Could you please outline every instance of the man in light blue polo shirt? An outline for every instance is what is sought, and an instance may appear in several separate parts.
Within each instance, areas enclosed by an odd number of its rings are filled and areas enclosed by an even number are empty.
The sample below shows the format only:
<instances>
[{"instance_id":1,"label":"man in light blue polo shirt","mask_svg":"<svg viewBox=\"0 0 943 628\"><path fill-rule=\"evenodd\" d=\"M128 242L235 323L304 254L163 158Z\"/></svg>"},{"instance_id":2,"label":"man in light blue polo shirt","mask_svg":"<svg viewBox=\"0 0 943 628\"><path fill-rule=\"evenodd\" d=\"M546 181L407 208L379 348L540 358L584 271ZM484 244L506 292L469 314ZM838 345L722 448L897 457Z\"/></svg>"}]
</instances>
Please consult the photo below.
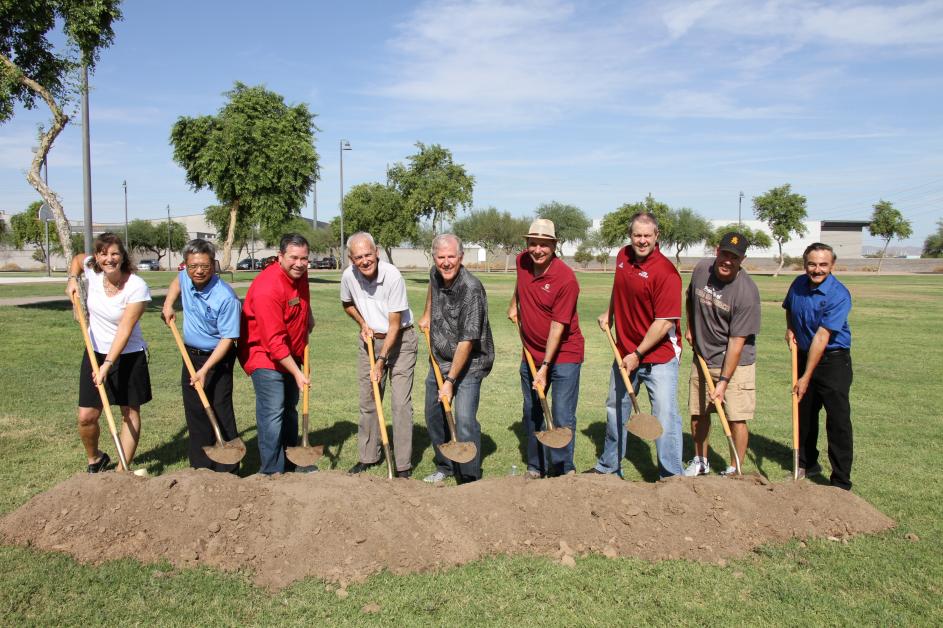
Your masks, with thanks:
<instances>
[{"instance_id":1,"label":"man in light blue polo shirt","mask_svg":"<svg viewBox=\"0 0 943 628\"><path fill-rule=\"evenodd\" d=\"M238 436L232 400L233 369L236 358L235 344L239 337L241 304L233 289L215 273L215 246L204 239L193 239L183 249L183 256L186 266L171 282L162 310L162 318L173 325L175 319L174 302L181 296L184 315L184 343L197 375L192 379L185 365L182 369L181 381L185 413L189 434L189 459L192 468L204 468L224 472L236 472L239 463L230 465L213 462L204 454L203 447L215 444L215 436L194 384L196 380L200 381L218 420L223 439L227 441Z\"/></svg>"},{"instance_id":2,"label":"man in light blue polo shirt","mask_svg":"<svg viewBox=\"0 0 943 628\"><path fill-rule=\"evenodd\" d=\"M849 395L852 380L851 335L848 320L852 305L850 291L831 274L836 258L832 247L822 243L813 243L806 248L803 255L805 273L794 280L783 303L787 325L786 340L789 345L794 338L798 348L798 379L795 390L799 398L799 476L804 477L821 473L818 457L819 410L825 407L828 456L832 471L830 479L831 485L847 490L851 488L851 470L853 458L853 439Z\"/></svg>"}]
</instances>

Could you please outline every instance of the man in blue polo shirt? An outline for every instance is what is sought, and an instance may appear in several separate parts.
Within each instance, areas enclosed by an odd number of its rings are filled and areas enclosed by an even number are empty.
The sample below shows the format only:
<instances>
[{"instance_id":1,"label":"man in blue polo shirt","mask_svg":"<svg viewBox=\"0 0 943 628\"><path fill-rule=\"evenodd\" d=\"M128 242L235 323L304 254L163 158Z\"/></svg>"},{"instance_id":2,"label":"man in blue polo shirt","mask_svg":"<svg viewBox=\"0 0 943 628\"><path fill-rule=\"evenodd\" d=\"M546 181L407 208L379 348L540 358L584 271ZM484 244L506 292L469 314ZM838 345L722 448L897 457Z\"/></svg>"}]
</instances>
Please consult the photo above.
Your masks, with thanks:
<instances>
[{"instance_id":1,"label":"man in blue polo shirt","mask_svg":"<svg viewBox=\"0 0 943 628\"><path fill-rule=\"evenodd\" d=\"M182 369L181 381L185 414L189 435L189 459L192 468L204 468L224 472L236 472L239 463L230 465L213 462L204 454L203 447L215 444L215 436L194 384L196 380L200 381L218 420L223 439L227 441L238 436L232 400L233 380L233 369L236 358L235 343L239 337L241 304L233 289L215 274L215 246L204 239L193 239L184 247L183 256L186 266L171 282L162 310L162 318L172 325L175 319L174 302L181 296L184 315L184 343L197 375L192 379L185 365Z\"/></svg>"},{"instance_id":2,"label":"man in blue polo shirt","mask_svg":"<svg viewBox=\"0 0 943 628\"><path fill-rule=\"evenodd\" d=\"M788 345L794 338L798 348L798 371L800 375L794 390L799 398L799 477L821 474L818 456L819 411L825 407L828 456L832 471L830 479L831 485L850 491L853 454L853 438L850 411L849 392L852 381L851 337L848 319L852 304L850 291L831 274L836 258L833 248L824 243L813 243L806 248L803 255L805 274L794 279L783 303L787 324L786 341Z\"/></svg>"}]
</instances>

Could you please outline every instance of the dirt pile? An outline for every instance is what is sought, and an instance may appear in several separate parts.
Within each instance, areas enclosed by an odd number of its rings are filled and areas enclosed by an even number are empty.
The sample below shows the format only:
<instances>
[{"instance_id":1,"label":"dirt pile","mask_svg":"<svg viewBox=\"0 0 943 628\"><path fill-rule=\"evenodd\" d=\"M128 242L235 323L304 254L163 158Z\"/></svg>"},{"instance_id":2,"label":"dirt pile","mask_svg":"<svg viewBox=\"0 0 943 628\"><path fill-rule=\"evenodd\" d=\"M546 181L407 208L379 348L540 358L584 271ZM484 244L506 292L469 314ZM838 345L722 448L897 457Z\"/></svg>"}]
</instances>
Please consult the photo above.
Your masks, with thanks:
<instances>
[{"instance_id":1,"label":"dirt pile","mask_svg":"<svg viewBox=\"0 0 943 628\"><path fill-rule=\"evenodd\" d=\"M77 475L33 499L0 521L0 535L6 542L65 552L84 562L96 563L129 556L145 562L166 560L178 567L209 565L226 570L250 569L259 585L277 588L307 576L343 583L359 580L382 569L401 574L462 564L488 555L527 553L551 556L565 564L573 564L573 556L593 552L610 557L631 556L654 560L680 558L713 561L739 556L759 545L792 538L831 537L840 539L893 527L895 523L854 494L805 482L771 484L759 477L674 479L653 484L626 482L612 476L582 475L535 481L517 477L493 478L458 487L433 487L420 482L332 472L242 479L225 474L188 470L148 479L125 474Z\"/></svg>"}]
</instances>

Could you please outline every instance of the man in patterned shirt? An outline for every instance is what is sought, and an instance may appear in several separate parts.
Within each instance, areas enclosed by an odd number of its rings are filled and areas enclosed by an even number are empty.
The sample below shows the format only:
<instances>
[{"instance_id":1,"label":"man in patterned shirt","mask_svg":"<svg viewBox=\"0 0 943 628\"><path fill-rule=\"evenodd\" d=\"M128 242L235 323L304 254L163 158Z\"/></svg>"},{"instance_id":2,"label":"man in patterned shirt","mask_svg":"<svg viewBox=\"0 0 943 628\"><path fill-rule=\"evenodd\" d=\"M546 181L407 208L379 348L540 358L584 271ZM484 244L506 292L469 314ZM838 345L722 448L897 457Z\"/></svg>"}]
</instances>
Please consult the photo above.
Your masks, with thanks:
<instances>
[{"instance_id":1,"label":"man in patterned shirt","mask_svg":"<svg viewBox=\"0 0 943 628\"><path fill-rule=\"evenodd\" d=\"M481 431L477 416L482 381L492 368L495 352L488 316L487 296L481 282L462 265L463 251L461 240L453 234L440 234L432 242L432 253L435 266L430 273L430 281L424 313L419 322L419 328L430 331L433 356L443 374L443 386L438 387L431 365L426 380L425 415L428 432L435 451L436 472L423 479L433 484L454 475L458 484L481 479ZM457 440L474 442L478 453L470 462L463 464L454 463L444 457L437 448L450 438L441 402L441 398L451 399L456 424Z\"/></svg>"}]
</instances>

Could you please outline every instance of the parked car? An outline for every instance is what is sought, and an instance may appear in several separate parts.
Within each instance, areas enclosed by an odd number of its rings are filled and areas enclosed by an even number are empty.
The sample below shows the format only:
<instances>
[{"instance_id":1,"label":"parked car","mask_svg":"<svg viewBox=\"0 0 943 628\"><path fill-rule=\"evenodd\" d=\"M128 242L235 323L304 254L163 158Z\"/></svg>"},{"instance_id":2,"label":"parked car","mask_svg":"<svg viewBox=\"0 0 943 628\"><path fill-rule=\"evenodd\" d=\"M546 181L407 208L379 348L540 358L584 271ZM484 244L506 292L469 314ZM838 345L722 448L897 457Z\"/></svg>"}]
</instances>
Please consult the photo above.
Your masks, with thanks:
<instances>
[{"instance_id":1,"label":"parked car","mask_svg":"<svg viewBox=\"0 0 943 628\"><path fill-rule=\"evenodd\" d=\"M277 256L270 256L261 260L261 268L264 269L273 263L277 262Z\"/></svg>"},{"instance_id":2,"label":"parked car","mask_svg":"<svg viewBox=\"0 0 943 628\"><path fill-rule=\"evenodd\" d=\"M254 269L257 270L262 267L262 260L249 258L244 258L238 262L236 266L237 270L250 270Z\"/></svg>"},{"instance_id":3,"label":"parked car","mask_svg":"<svg viewBox=\"0 0 943 628\"><path fill-rule=\"evenodd\" d=\"M144 259L137 262L136 266L139 271L149 271L158 270L159 266L157 260L151 259Z\"/></svg>"},{"instance_id":4,"label":"parked car","mask_svg":"<svg viewBox=\"0 0 943 628\"><path fill-rule=\"evenodd\" d=\"M314 268L321 269L334 269L338 268L337 259L332 256L328 256L314 262Z\"/></svg>"}]
</instances>

